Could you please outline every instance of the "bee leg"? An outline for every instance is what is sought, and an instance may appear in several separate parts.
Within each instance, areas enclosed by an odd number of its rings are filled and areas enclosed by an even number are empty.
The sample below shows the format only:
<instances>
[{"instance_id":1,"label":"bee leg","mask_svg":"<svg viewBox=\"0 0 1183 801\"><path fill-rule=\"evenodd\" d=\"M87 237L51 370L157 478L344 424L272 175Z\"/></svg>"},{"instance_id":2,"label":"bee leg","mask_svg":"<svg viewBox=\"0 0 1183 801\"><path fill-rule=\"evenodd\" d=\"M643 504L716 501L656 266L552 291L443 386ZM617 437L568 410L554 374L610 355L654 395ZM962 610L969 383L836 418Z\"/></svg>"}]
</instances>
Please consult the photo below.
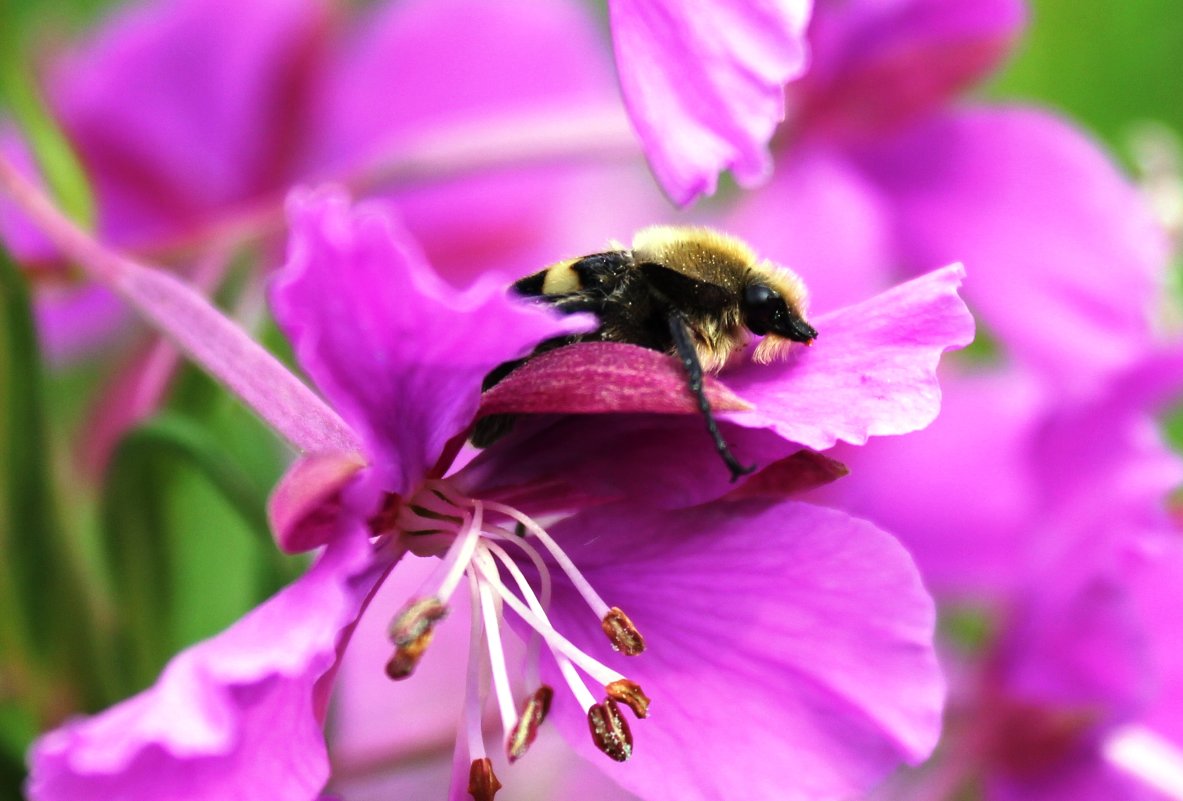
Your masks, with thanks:
<instances>
[{"instance_id":1,"label":"bee leg","mask_svg":"<svg viewBox=\"0 0 1183 801\"><path fill-rule=\"evenodd\" d=\"M675 311L668 316L669 327L676 351L686 373L689 387L706 422L708 431L714 442L715 448L731 473L733 483L741 477L754 471L756 466L743 466L732 453L719 431L711 406L703 390L703 371L685 317L682 313Z\"/></svg>"}]
</instances>

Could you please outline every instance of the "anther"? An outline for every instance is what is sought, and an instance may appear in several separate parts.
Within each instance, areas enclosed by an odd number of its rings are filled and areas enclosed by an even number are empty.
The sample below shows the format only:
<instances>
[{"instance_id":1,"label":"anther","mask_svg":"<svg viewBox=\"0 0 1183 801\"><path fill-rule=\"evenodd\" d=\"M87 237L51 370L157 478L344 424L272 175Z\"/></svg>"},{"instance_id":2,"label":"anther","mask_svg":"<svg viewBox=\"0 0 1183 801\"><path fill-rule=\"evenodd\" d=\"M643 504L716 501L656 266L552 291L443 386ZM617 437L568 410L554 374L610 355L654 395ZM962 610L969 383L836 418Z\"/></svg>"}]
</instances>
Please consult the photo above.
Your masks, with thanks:
<instances>
[{"instance_id":1,"label":"anther","mask_svg":"<svg viewBox=\"0 0 1183 801\"><path fill-rule=\"evenodd\" d=\"M487 757L473 760L470 766L468 792L475 801L493 801L496 793L502 786L493 771L491 760Z\"/></svg>"},{"instance_id":2,"label":"anther","mask_svg":"<svg viewBox=\"0 0 1183 801\"><path fill-rule=\"evenodd\" d=\"M627 615L617 607L612 607L602 619L602 628L615 650L627 656L633 656L641 654L645 648L644 639Z\"/></svg>"},{"instance_id":3,"label":"anther","mask_svg":"<svg viewBox=\"0 0 1183 801\"><path fill-rule=\"evenodd\" d=\"M544 684L529 697L517 722L509 734L506 746L508 759L511 764L523 756L535 739L539 728L548 714L553 697L553 690Z\"/></svg>"},{"instance_id":4,"label":"anther","mask_svg":"<svg viewBox=\"0 0 1183 801\"><path fill-rule=\"evenodd\" d=\"M606 685L605 690L610 699L628 706L638 718L647 718L650 700L645 694L639 684L627 679L620 679Z\"/></svg>"},{"instance_id":5,"label":"anther","mask_svg":"<svg viewBox=\"0 0 1183 801\"><path fill-rule=\"evenodd\" d=\"M588 721L593 741L599 749L614 761L621 762L627 761L631 757L633 749L632 735L626 720L621 713L615 701L609 698L602 703L592 705L588 710Z\"/></svg>"},{"instance_id":6,"label":"anther","mask_svg":"<svg viewBox=\"0 0 1183 801\"><path fill-rule=\"evenodd\" d=\"M410 677L431 641L435 625L447 615L447 608L439 599L432 597L411 601L392 621L389 630L389 637L397 649L386 666L386 673L391 679L398 680Z\"/></svg>"}]
</instances>

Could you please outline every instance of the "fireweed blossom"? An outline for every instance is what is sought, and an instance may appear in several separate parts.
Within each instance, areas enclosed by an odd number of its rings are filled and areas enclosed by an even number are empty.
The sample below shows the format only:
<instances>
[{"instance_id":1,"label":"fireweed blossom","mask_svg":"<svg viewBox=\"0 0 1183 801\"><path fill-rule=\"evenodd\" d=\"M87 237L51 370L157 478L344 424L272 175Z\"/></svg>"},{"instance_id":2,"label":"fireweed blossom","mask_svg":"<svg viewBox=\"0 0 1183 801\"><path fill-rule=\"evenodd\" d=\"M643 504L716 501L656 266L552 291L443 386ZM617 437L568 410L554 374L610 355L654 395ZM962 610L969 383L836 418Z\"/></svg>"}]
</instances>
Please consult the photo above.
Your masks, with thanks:
<instances>
[{"instance_id":1,"label":"fireweed blossom","mask_svg":"<svg viewBox=\"0 0 1183 801\"><path fill-rule=\"evenodd\" d=\"M199 357L295 441L313 444L276 493L271 510L278 538L287 549L322 548L310 573L222 634L175 657L155 687L94 718L73 722L41 739L32 753L31 798L316 797L329 768L320 730L336 661L370 595L403 551L441 557L437 572L396 623L391 672L408 672L452 593L469 591L475 610L472 684L486 646L506 732L528 741L534 717L520 721L497 645L508 608L559 657L541 660L542 676L554 690L550 716L581 750L633 757L617 779L648 798L713 797L740 787L755 797L800 798L848 795L866 787L899 761L923 759L937 734L942 684L931 648L932 608L906 554L889 536L842 513L751 492L691 508L644 508L608 478L588 485L577 454L565 448L572 476L566 487L541 459L531 482L505 476L497 464L525 472L538 446L528 431L447 473L454 446L477 412L480 380L489 368L556 330L556 321L510 302L488 282L461 294L442 288L385 214L327 193L294 198L291 254L275 289L275 309L303 364L351 427L317 434L290 416L292 389L259 398L259 366L236 379L231 361L245 353L184 338L209 321L175 281L139 276L144 268L104 255L50 212L7 167L0 176L95 276L105 276ZM730 392L759 401L746 415L777 441L783 425L815 444L911 430L930 422L939 402L933 372L939 352L968 340L972 325L955 293L961 272L950 267L853 308L816 316L833 335L830 353L822 345L781 368L782 380L735 375ZM649 643L644 655L621 657L606 643L598 594L623 603ZM471 710L459 741L457 796L467 789L471 764L485 754L477 713ZM621 708L647 709L626 675L655 700L652 718L636 723L635 754ZM624 618L610 613L609 639L626 651L640 647ZM850 405L783 402L826 384ZM616 466L630 466L620 482L645 478L623 447ZM611 439L612 420L581 420ZM702 468L725 473L708 446ZM166 310L192 323L172 330ZM724 387L713 388L721 408L732 402ZM588 709L601 725L588 735ZM496 342L472 333L499 330Z\"/></svg>"},{"instance_id":2,"label":"fireweed blossom","mask_svg":"<svg viewBox=\"0 0 1183 801\"><path fill-rule=\"evenodd\" d=\"M853 473L812 498L863 515L900 534L950 618L972 620L989 635L962 652L951 648L945 664L952 678L948 731L934 763L894 788L898 798L953 798L975 785L990 799L1143 798L1155 773L1179 764L1177 730L1163 724L1179 689L1178 655L1164 617L1172 602L1161 581L1155 606L1139 607L1141 576L1162 572L1178 532L1164 501L1181 477L1179 461L1161 437L1155 416L1179 391L1167 385L1180 372L1152 319L1165 277L1165 240L1141 198L1094 144L1069 125L1039 109L950 103L952 96L995 64L1019 32L1023 8L1015 3L943 4L908 2L886 7L871 3L819 4L811 33L813 69L793 90L791 127L771 186L746 200L732 223L762 249L808 272L831 266L811 288L832 303L923 271L955 253L974 269L966 293L992 344L983 359L944 364L942 417L918 436L834 452ZM1153 743L1154 764L1120 760L1130 742ZM812 210L809 225L793 225L792 204ZM883 471L925 477L923 481L888 481ZM774 218L762 209L789 208Z\"/></svg>"}]
</instances>

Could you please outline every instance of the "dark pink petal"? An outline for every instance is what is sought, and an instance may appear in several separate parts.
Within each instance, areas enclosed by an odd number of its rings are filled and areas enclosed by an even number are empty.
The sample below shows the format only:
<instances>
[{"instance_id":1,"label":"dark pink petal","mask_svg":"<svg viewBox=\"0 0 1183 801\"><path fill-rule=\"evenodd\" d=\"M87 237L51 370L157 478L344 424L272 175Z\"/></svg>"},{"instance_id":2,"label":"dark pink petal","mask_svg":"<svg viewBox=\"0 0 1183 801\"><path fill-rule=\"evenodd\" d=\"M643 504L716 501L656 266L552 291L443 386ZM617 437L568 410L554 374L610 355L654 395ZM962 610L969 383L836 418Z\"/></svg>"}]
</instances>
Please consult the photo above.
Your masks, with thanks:
<instances>
[{"instance_id":1,"label":"dark pink petal","mask_svg":"<svg viewBox=\"0 0 1183 801\"><path fill-rule=\"evenodd\" d=\"M1115 767L1104 762L1094 753L1080 755L1049 774L1035 777L1021 777L996 774L987 778L984 795L985 801L1165 801L1165 797L1153 792Z\"/></svg>"},{"instance_id":2,"label":"dark pink petal","mask_svg":"<svg viewBox=\"0 0 1183 801\"><path fill-rule=\"evenodd\" d=\"M835 132L872 133L934 108L988 73L1003 58L1024 23L1025 7L1021 0L980 0L970 3L941 0L908 0L886 3L863 0L844 2L820 1L809 29L811 60L809 72L790 88L790 98L796 105L793 123L798 131L833 136Z\"/></svg>"},{"instance_id":3,"label":"dark pink petal","mask_svg":"<svg viewBox=\"0 0 1183 801\"><path fill-rule=\"evenodd\" d=\"M445 443L469 427L478 408L481 380L494 366L529 352L541 340L571 329L572 320L558 320L543 311L509 299L504 278L489 276L463 293L447 286L427 266L416 246L381 203L352 206L344 195L336 191L296 192L289 200L291 232L287 262L274 286L273 301L277 317L294 345L300 362L342 414L364 436L367 456L387 491L402 492L418 483L441 455Z\"/></svg>"},{"instance_id":4,"label":"dark pink petal","mask_svg":"<svg viewBox=\"0 0 1183 801\"><path fill-rule=\"evenodd\" d=\"M631 723L636 745L632 761L616 767L591 746L585 718L564 693L557 694L555 718L572 744L627 788L652 801L730 798L774 798L789 801L854 797L902 762L916 763L927 756L938 738L944 687L932 644L934 609L911 561L899 544L876 527L838 512L803 504L747 502L713 504L679 512L641 512L624 506L581 514L551 529L606 601L624 609L647 638L646 653L636 657L608 656L613 665L641 684L653 701L650 719ZM564 584L553 605L561 629L598 656L609 652L597 622Z\"/></svg>"},{"instance_id":5,"label":"dark pink petal","mask_svg":"<svg viewBox=\"0 0 1183 801\"><path fill-rule=\"evenodd\" d=\"M495 497L534 514L575 509L612 500L630 499L647 507L682 508L716 499L738 488L725 464L716 451L700 414L624 414L620 415L570 415L561 417L519 418L512 433L472 460L456 477L472 497ZM742 464L767 468L800 448L768 429L753 429L722 422L719 430Z\"/></svg>"},{"instance_id":6,"label":"dark pink petal","mask_svg":"<svg viewBox=\"0 0 1183 801\"><path fill-rule=\"evenodd\" d=\"M985 325L1012 353L1045 371L1060 388L1087 387L1098 374L1131 361L1151 340L1148 318L1164 278L1165 241L1144 201L1094 144L1069 125L1041 111L1013 108L969 111L933 118L860 154L859 162L895 205L900 264L923 271L956 259L969 267L966 295Z\"/></svg>"},{"instance_id":7,"label":"dark pink petal","mask_svg":"<svg viewBox=\"0 0 1183 801\"><path fill-rule=\"evenodd\" d=\"M784 115L783 85L803 72L806 62L804 31L812 4L807 0L763 0L757 3L728 0L698 0L690 4L660 0L610 0L609 5L620 84L625 101L657 179L675 204L684 205L703 193L713 193L719 172L730 167L742 184L750 185L766 177L771 167L766 144Z\"/></svg>"},{"instance_id":8,"label":"dark pink petal","mask_svg":"<svg viewBox=\"0 0 1183 801\"><path fill-rule=\"evenodd\" d=\"M958 264L923 276L854 306L810 319L820 336L811 347L796 348L787 361L766 365L747 363L725 374L724 380L740 397L756 406L756 411L728 413L726 418L747 427L770 427L784 438L816 450L823 450L841 441L862 445L869 437L907 433L925 427L935 418L940 406L940 391L935 371L942 352L968 344L973 339L974 321L957 293L965 272Z\"/></svg>"},{"instance_id":9,"label":"dark pink petal","mask_svg":"<svg viewBox=\"0 0 1183 801\"><path fill-rule=\"evenodd\" d=\"M216 637L186 650L171 661L155 686L99 715L75 720L39 739L31 751L30 797L35 801L77 801L81 799L119 799L123 801L259 799L302 801L315 797L328 778L329 767L322 731L326 698L318 682L334 668L343 636L347 634L388 563L375 558L367 536L359 527L337 536L309 573Z\"/></svg>"},{"instance_id":10,"label":"dark pink petal","mask_svg":"<svg viewBox=\"0 0 1183 801\"><path fill-rule=\"evenodd\" d=\"M611 342L592 342L550 351L532 359L484 394L481 401L481 414L515 413L566 413L653 412L699 414L699 410L688 388L686 375L678 362L666 354L633 345ZM706 377L703 390L715 411L751 409L751 405L734 395L723 383L712 377Z\"/></svg>"},{"instance_id":11,"label":"dark pink petal","mask_svg":"<svg viewBox=\"0 0 1183 801\"><path fill-rule=\"evenodd\" d=\"M294 4L283 0L249 0L235 4L232 14L220 0L184 0L141 4L121 12L88 41L55 62L50 81L51 100L95 185L103 240L122 244L172 232L226 210L227 205L283 189L306 128L304 97L327 21L326 4L318 0Z\"/></svg>"}]
</instances>

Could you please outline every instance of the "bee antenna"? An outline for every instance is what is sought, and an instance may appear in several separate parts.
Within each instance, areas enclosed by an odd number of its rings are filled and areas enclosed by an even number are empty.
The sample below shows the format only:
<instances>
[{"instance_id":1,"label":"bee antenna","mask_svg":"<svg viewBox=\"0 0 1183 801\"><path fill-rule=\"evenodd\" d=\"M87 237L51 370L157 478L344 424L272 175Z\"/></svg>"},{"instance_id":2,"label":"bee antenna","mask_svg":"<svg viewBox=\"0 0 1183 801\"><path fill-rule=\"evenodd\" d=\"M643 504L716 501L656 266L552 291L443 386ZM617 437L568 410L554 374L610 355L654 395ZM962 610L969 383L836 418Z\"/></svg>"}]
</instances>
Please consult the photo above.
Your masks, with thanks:
<instances>
[{"instance_id":1,"label":"bee antenna","mask_svg":"<svg viewBox=\"0 0 1183 801\"><path fill-rule=\"evenodd\" d=\"M704 375L684 314L676 310L669 313L669 327L676 350L687 376L688 385L707 424L707 429L713 440L716 450L730 471L732 484L742 476L754 472L757 465L743 466L732 453L719 431L713 411L703 389Z\"/></svg>"}]
</instances>

